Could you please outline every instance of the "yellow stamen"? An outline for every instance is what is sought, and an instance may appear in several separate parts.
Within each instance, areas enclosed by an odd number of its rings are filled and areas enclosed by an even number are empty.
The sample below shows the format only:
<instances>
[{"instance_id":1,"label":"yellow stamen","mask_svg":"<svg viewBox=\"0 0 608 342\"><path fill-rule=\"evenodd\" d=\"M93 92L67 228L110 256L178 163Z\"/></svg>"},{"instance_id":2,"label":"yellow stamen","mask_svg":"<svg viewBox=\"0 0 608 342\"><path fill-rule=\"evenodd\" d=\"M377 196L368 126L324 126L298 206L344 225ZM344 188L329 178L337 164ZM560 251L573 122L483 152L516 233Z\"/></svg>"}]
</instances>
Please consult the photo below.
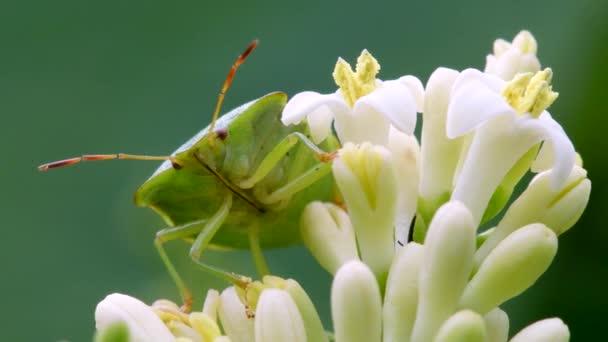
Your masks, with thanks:
<instances>
[{"instance_id":1,"label":"yellow stamen","mask_svg":"<svg viewBox=\"0 0 608 342\"><path fill-rule=\"evenodd\" d=\"M502 93L507 101L519 114L529 113L536 118L555 101L559 94L553 91L551 86L552 72L550 67L536 73L524 73L516 75L506 86Z\"/></svg>"},{"instance_id":2,"label":"yellow stamen","mask_svg":"<svg viewBox=\"0 0 608 342\"><path fill-rule=\"evenodd\" d=\"M341 92L347 104L352 108L358 99L372 92L376 86L376 76L380 70L380 66L376 59L365 49L357 59L356 71L353 71L350 65L341 58L338 59L333 73L333 77Z\"/></svg>"}]
</instances>

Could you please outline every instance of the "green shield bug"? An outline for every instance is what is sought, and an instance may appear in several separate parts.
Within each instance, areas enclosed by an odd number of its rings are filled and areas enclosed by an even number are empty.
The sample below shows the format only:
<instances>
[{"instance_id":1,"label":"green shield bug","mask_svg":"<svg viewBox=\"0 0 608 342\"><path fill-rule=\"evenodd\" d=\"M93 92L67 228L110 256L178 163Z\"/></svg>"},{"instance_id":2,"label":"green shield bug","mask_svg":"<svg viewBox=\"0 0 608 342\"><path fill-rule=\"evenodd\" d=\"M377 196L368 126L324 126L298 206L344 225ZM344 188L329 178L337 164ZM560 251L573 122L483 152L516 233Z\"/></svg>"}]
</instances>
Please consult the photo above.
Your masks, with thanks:
<instances>
[{"instance_id":1,"label":"green shield bug","mask_svg":"<svg viewBox=\"0 0 608 342\"><path fill-rule=\"evenodd\" d=\"M305 205L314 200L339 201L339 196L330 173L333 153L340 145L333 134L317 146L310 140L306 123L285 127L279 119L288 96L280 92L271 93L241 106L218 118L223 100L238 67L255 47L258 41L253 41L232 66L220 92L211 124L189 140L169 156L144 156L124 154L88 155L45 164L38 167L41 171L91 160L126 159L165 161L136 192L134 198L137 205L150 208L159 214L170 227L159 231L156 236L155 245L182 297L185 312L192 306L192 295L165 252L163 246L166 241L184 240L192 244L190 255L194 262L204 270L245 288L251 279L201 262L201 254L207 248L213 246L251 250L256 268L261 275L269 273L261 249L289 246L300 242L298 227L300 215Z\"/></svg>"}]
</instances>

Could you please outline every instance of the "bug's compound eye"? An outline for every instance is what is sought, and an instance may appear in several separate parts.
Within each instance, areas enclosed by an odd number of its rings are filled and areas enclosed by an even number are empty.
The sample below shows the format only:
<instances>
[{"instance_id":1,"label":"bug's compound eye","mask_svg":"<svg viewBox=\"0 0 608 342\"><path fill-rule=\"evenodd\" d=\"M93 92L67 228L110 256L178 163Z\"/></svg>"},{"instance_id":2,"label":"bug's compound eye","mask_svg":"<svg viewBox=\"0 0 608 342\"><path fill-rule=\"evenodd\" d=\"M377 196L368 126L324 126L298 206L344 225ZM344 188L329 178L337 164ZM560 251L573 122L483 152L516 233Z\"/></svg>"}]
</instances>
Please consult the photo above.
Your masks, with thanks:
<instances>
[{"instance_id":1,"label":"bug's compound eye","mask_svg":"<svg viewBox=\"0 0 608 342\"><path fill-rule=\"evenodd\" d=\"M223 141L224 140L228 137L228 131L224 128L220 128L216 130L215 129L215 133L218 138Z\"/></svg>"},{"instance_id":2,"label":"bug's compound eye","mask_svg":"<svg viewBox=\"0 0 608 342\"><path fill-rule=\"evenodd\" d=\"M178 170L182 169L183 165L182 165L176 161L172 160L171 163L173 168L177 170Z\"/></svg>"}]
</instances>

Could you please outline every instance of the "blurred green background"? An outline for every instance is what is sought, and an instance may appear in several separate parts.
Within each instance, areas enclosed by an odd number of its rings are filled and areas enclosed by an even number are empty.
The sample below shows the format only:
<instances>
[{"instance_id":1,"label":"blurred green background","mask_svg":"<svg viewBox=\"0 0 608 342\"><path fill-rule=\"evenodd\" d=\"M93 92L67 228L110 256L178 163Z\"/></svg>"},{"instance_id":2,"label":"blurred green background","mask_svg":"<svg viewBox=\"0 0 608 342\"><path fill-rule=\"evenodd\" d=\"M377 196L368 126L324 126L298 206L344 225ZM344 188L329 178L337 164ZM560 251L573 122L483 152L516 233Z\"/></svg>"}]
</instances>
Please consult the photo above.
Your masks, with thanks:
<instances>
[{"instance_id":1,"label":"blurred green background","mask_svg":"<svg viewBox=\"0 0 608 342\"><path fill-rule=\"evenodd\" d=\"M538 40L541 63L554 69L554 87L561 95L550 111L563 125L584 158L593 186L591 202L577 226L560 238L560 250L554 264L529 292L506 305L514 332L526 324L545 317L560 316L570 327L575 341L589 339L602 329L608 304L607 231L602 220L608 207L607 147L608 114L606 109L608 40L608 2L604 1L426 1L339 1L332 2L240 1L159 1L7 0L0 2L0 88L2 169L2 207L0 340L28 341L89 341L94 328L93 314L96 303L110 292L124 292L149 301L162 296L177 300L177 294L152 245L153 236L164 224L152 211L135 207L131 195L158 165L154 163L127 161L80 165L43 174L35 169L40 163L87 153L129 152L166 155L209 122L217 92L234 58L255 37L262 43L238 73L224 105L227 109L277 89L293 94L301 90L334 91L331 72L338 55L352 62L363 48L369 49L382 63L381 78L388 79L414 73L424 82L437 66L481 68L495 38L511 38L521 29L530 29ZM279 275L297 277L314 298L325 321L329 322L329 276L317 267L303 247L268 252L272 269ZM224 287L223 282L205 277L188 263L185 244L176 241L169 247L200 299L207 287ZM207 260L244 272L253 270L247 253L209 252Z\"/></svg>"}]
</instances>

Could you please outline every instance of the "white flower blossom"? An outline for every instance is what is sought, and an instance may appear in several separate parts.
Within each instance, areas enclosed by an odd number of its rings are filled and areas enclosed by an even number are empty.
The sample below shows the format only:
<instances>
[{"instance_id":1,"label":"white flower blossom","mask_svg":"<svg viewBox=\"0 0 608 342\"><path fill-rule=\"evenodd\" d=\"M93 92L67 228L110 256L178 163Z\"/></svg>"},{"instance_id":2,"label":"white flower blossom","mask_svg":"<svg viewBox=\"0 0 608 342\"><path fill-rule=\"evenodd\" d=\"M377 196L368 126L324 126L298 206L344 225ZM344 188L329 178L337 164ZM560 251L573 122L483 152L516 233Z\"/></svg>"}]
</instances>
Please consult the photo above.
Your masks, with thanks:
<instances>
[{"instance_id":1,"label":"white flower blossom","mask_svg":"<svg viewBox=\"0 0 608 342\"><path fill-rule=\"evenodd\" d=\"M494 42L493 49L493 54L489 54L486 58L485 72L495 75L506 81L511 80L517 73L534 72L539 71L541 66L536 54L537 50L537 42L530 32L524 30L517 34L511 43L499 38Z\"/></svg>"},{"instance_id":2,"label":"white flower blossom","mask_svg":"<svg viewBox=\"0 0 608 342\"><path fill-rule=\"evenodd\" d=\"M115 293L109 295L97 305L95 312L96 329L102 330L114 323L119 321L126 323L130 337L130 341L135 342L169 342L175 339L169 330L151 308L144 303L137 299L123 294Z\"/></svg>"},{"instance_id":3,"label":"white flower blossom","mask_svg":"<svg viewBox=\"0 0 608 342\"><path fill-rule=\"evenodd\" d=\"M494 76L470 68L462 72L455 81L448 111L446 132L448 137L455 138L474 131L474 135L453 190L452 199L463 202L472 211L476 223L480 222L492 194L510 169L525 153L537 144L544 141L550 143L552 150L554 188L560 187L572 170L575 160L575 152L572 143L562 128L545 109L558 97L550 88L551 72L549 68L534 75L522 74L508 83Z\"/></svg>"},{"instance_id":4,"label":"white flower blossom","mask_svg":"<svg viewBox=\"0 0 608 342\"><path fill-rule=\"evenodd\" d=\"M283 111L282 120L284 124L297 124L306 118L310 129L312 138L315 143L319 143L325 139L331 130L331 123L335 119L335 129L341 143L352 142L358 143L369 142L386 146L388 139L390 125L405 133L412 134L416 124L416 112L421 110L423 98L423 87L421 82L413 76L404 76L397 80L382 81L375 78L380 68L379 64L365 49L357 61L356 71L353 71L348 63L341 59L337 62L333 76L339 88L335 93L325 94L309 91L296 94L287 104Z\"/></svg>"}]
</instances>

